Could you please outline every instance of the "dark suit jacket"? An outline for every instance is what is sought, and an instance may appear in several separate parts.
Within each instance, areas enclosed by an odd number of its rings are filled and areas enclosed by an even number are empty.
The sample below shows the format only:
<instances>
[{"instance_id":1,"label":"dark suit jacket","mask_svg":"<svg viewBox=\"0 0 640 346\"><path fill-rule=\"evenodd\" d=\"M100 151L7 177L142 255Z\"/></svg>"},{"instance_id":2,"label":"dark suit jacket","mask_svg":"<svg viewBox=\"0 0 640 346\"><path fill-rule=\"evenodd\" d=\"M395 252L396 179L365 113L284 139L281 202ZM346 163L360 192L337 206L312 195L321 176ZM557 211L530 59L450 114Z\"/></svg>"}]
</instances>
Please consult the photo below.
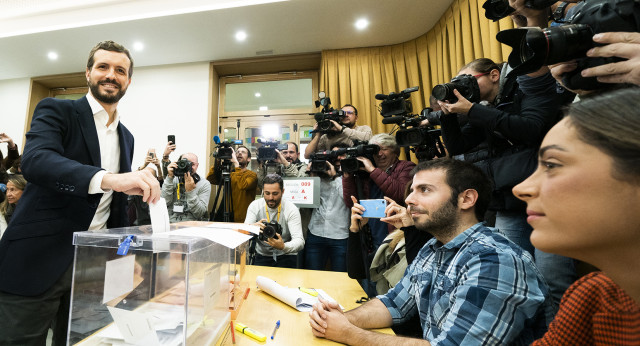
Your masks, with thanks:
<instances>
[{"instance_id":1,"label":"dark suit jacket","mask_svg":"<svg viewBox=\"0 0 640 346\"><path fill-rule=\"evenodd\" d=\"M94 120L88 100L84 97L74 101L47 98L41 101L35 110L30 130L27 134L25 148L22 160L22 170L28 182L8 227L0 242L0 291L18 295L31 296L42 294L56 282L72 263L74 251L72 240L73 232L87 230L94 215L102 194L88 194L90 179L101 169L100 149ZM120 146L120 172L130 172L133 152L133 135L120 123L117 128ZM128 224L126 210L126 195L114 192L107 227L124 227Z\"/></svg>"}]
</instances>

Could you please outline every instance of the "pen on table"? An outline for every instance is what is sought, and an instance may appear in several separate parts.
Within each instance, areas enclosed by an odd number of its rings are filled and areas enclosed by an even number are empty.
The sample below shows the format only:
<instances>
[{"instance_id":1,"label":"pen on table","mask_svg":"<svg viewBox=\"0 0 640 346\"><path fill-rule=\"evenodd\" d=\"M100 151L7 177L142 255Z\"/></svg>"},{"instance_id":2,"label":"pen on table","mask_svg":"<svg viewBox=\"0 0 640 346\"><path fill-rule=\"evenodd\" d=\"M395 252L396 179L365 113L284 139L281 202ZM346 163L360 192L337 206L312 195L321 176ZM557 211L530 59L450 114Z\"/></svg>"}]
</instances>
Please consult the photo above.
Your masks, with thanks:
<instances>
[{"instance_id":1,"label":"pen on table","mask_svg":"<svg viewBox=\"0 0 640 346\"><path fill-rule=\"evenodd\" d=\"M235 333L233 323L233 321L231 321L230 324L231 328L230 326L232 338L232 343L235 344Z\"/></svg>"},{"instance_id":2,"label":"pen on table","mask_svg":"<svg viewBox=\"0 0 640 346\"><path fill-rule=\"evenodd\" d=\"M236 321L235 326L235 330L236 330L260 342L262 342L266 340L266 336L259 332L250 328L243 324Z\"/></svg>"},{"instance_id":3,"label":"pen on table","mask_svg":"<svg viewBox=\"0 0 640 346\"><path fill-rule=\"evenodd\" d=\"M244 297L245 301L246 300L250 291L250 288L248 287L245 292Z\"/></svg>"},{"instance_id":4,"label":"pen on table","mask_svg":"<svg viewBox=\"0 0 640 346\"><path fill-rule=\"evenodd\" d=\"M280 325L280 320L277 321L271 336L271 340L273 340L275 336L277 330L279 329Z\"/></svg>"}]
</instances>

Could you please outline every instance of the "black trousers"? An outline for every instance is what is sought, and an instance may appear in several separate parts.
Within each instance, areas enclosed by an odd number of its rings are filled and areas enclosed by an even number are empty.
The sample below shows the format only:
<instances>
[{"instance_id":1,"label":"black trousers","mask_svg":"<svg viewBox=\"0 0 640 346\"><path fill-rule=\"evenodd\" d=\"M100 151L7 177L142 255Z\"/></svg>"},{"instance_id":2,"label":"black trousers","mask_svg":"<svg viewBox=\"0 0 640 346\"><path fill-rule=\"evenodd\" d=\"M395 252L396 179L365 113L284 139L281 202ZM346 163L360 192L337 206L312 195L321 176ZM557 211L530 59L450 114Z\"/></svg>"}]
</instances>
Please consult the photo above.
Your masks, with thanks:
<instances>
[{"instance_id":1,"label":"black trousers","mask_svg":"<svg viewBox=\"0 0 640 346\"><path fill-rule=\"evenodd\" d=\"M53 329L52 346L66 345L69 313L73 265L70 265L61 278L48 290L39 296L27 297L0 292L0 345L45 346L49 327Z\"/></svg>"}]
</instances>

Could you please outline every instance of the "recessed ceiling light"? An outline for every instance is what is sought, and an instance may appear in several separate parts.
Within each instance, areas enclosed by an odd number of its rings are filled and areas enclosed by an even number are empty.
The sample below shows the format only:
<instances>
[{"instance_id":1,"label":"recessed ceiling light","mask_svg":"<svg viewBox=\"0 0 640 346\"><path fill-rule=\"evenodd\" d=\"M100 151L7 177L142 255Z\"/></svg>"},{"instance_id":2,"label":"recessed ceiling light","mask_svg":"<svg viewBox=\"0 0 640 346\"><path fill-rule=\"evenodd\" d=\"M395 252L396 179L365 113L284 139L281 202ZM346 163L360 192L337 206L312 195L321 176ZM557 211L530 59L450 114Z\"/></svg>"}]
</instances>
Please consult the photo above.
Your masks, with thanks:
<instances>
[{"instance_id":1,"label":"recessed ceiling light","mask_svg":"<svg viewBox=\"0 0 640 346\"><path fill-rule=\"evenodd\" d=\"M144 45L143 43L138 41L139 42L134 42L133 47L134 50L136 51L140 51L144 50Z\"/></svg>"},{"instance_id":2,"label":"recessed ceiling light","mask_svg":"<svg viewBox=\"0 0 640 346\"><path fill-rule=\"evenodd\" d=\"M257 98L261 97L261 93L257 92L253 95Z\"/></svg>"},{"instance_id":3,"label":"recessed ceiling light","mask_svg":"<svg viewBox=\"0 0 640 346\"><path fill-rule=\"evenodd\" d=\"M58 59L58 55L57 53L52 51L47 54L47 57L51 60L56 60Z\"/></svg>"},{"instance_id":4,"label":"recessed ceiling light","mask_svg":"<svg viewBox=\"0 0 640 346\"><path fill-rule=\"evenodd\" d=\"M247 36L246 32L242 31L238 31L235 35L236 40L238 41L242 41L246 40Z\"/></svg>"},{"instance_id":5,"label":"recessed ceiling light","mask_svg":"<svg viewBox=\"0 0 640 346\"><path fill-rule=\"evenodd\" d=\"M368 27L369 23L369 22L367 19L363 18L359 19L355 22L355 27L359 30L363 30Z\"/></svg>"}]
</instances>

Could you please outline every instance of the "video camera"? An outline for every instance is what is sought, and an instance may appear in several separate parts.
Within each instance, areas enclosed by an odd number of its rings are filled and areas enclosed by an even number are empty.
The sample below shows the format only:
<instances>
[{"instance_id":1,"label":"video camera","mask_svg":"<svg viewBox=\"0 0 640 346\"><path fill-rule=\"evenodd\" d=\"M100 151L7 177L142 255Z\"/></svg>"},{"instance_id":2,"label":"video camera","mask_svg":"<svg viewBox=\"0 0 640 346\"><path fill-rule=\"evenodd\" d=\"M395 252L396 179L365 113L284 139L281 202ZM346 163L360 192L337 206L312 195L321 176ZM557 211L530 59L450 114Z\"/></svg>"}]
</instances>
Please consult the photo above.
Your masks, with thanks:
<instances>
[{"instance_id":1,"label":"video camera","mask_svg":"<svg viewBox=\"0 0 640 346\"><path fill-rule=\"evenodd\" d=\"M278 141L267 141L260 139L257 141L263 145L258 148L257 160L262 161L275 161L278 157L278 153L277 155L276 149L280 151L289 149L287 143L282 144Z\"/></svg>"},{"instance_id":2,"label":"video camera","mask_svg":"<svg viewBox=\"0 0 640 346\"><path fill-rule=\"evenodd\" d=\"M513 50L508 59L508 63L513 69L510 74L521 75L533 72L544 66L576 59L577 68L563 75L563 84L570 89L595 90L607 85L597 81L595 77L586 78L581 76L580 72L586 68L597 66L622 60L618 58L592 58L586 57L586 52L595 45L592 40L593 34L605 32L640 32L640 3L636 0L587 0L576 4L574 15L567 20L568 25L550 27L545 29L535 28L519 28L500 31L496 36L499 42L512 46Z\"/></svg>"},{"instance_id":3,"label":"video camera","mask_svg":"<svg viewBox=\"0 0 640 346\"><path fill-rule=\"evenodd\" d=\"M462 74L451 79L451 82L437 85L433 88L432 93L433 97L441 101L447 101L451 103L456 103L458 99L452 90L457 89L463 97L473 103L480 101L480 95L479 86L477 80L474 76L467 74Z\"/></svg>"},{"instance_id":4,"label":"video camera","mask_svg":"<svg viewBox=\"0 0 640 346\"><path fill-rule=\"evenodd\" d=\"M262 231L258 236L259 240L263 241L267 241L270 238L275 238L276 233L277 234L282 235L283 229L282 231L282 227L276 220L272 220L269 222L264 221L262 222L265 226Z\"/></svg>"},{"instance_id":5,"label":"video camera","mask_svg":"<svg viewBox=\"0 0 640 346\"><path fill-rule=\"evenodd\" d=\"M319 100L316 100L315 103L316 107L322 107L322 111L314 114L314 118L318 124L317 131L321 133L328 133L332 132L333 125L330 120L336 121L339 125L345 116L344 111L340 110L334 110L330 105L331 103L330 98L326 97L325 92L319 92Z\"/></svg>"},{"instance_id":6,"label":"video camera","mask_svg":"<svg viewBox=\"0 0 640 346\"><path fill-rule=\"evenodd\" d=\"M242 145L244 141L240 140L232 140L220 141L220 138L215 135L213 139L216 144L217 151L213 154L214 158L224 160L232 160L233 151L231 147L233 145Z\"/></svg>"},{"instance_id":7,"label":"video camera","mask_svg":"<svg viewBox=\"0 0 640 346\"><path fill-rule=\"evenodd\" d=\"M380 149L378 145L372 144L368 144L365 142L360 143L356 140L355 146L347 148L342 148L335 150L336 154L336 157L346 154L348 156L340 161L341 171L345 173L353 173L358 171L360 167L363 167L363 163L356 159L359 157L367 157L375 166L374 157Z\"/></svg>"},{"instance_id":8,"label":"video camera","mask_svg":"<svg viewBox=\"0 0 640 346\"><path fill-rule=\"evenodd\" d=\"M382 124L397 124L400 128L396 133L396 140L399 146L406 147L410 147L420 161L425 160L429 160L435 157L442 157L446 155L443 144L440 139L440 130L437 130L432 127L420 127L421 122L436 113L430 108L423 109L420 115L411 114L411 107L408 99L411 93L420 89L416 86L405 90L399 93L390 93L389 95L377 94L376 99L383 100L380 113L383 117ZM383 106L387 101L402 99L405 105L401 107L399 106L390 106L395 103L390 102ZM344 162L341 163L344 172ZM397 102L394 104L398 105L401 103ZM401 97L394 95L402 95Z\"/></svg>"},{"instance_id":9,"label":"video camera","mask_svg":"<svg viewBox=\"0 0 640 346\"><path fill-rule=\"evenodd\" d=\"M322 151L311 154L310 161L311 166L310 171L312 173L322 173L326 172L329 168L326 162L335 163L339 155L336 151Z\"/></svg>"},{"instance_id":10,"label":"video camera","mask_svg":"<svg viewBox=\"0 0 640 346\"><path fill-rule=\"evenodd\" d=\"M185 158L181 158L176 162L177 166L174 170L174 175L179 177L183 177L186 173L192 173L192 162Z\"/></svg>"},{"instance_id":11,"label":"video camera","mask_svg":"<svg viewBox=\"0 0 640 346\"><path fill-rule=\"evenodd\" d=\"M482 7L485 9L485 17L490 20L497 21L509 15L516 10L510 6L508 0L486 0ZM551 6L557 0L525 0L524 5L528 8L536 9L541 10Z\"/></svg>"}]
</instances>

